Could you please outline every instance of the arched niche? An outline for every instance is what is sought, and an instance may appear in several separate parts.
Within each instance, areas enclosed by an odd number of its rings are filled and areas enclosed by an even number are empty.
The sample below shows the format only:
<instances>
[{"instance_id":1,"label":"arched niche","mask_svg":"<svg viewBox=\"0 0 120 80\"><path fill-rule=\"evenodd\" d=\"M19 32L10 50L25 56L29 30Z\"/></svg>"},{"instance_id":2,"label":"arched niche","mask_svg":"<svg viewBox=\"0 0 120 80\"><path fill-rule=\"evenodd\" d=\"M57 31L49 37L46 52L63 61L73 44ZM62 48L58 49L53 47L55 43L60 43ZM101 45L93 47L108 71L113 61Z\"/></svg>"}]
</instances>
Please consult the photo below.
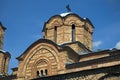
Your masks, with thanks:
<instances>
[{"instance_id":1,"label":"arched niche","mask_svg":"<svg viewBox=\"0 0 120 80\"><path fill-rule=\"evenodd\" d=\"M45 70L47 73L52 75L53 74L52 71L54 71L57 73L57 70L61 69L60 68L58 53L58 49L54 46L50 44L44 43L40 43L42 44L39 44L35 46L29 51L26 51L28 52L23 54L25 55L24 60L19 64L22 65L19 69L22 69L21 72L23 76L28 76L27 79L31 79L36 78L37 72L37 66L40 66L38 65L42 62L40 61L44 61L48 64L46 65L49 65L49 70L48 70L49 72L46 71L46 68ZM50 68L50 65L52 65L54 64L55 64L54 67L57 67L53 70L51 68L52 66Z\"/></svg>"},{"instance_id":2,"label":"arched niche","mask_svg":"<svg viewBox=\"0 0 120 80\"><path fill-rule=\"evenodd\" d=\"M63 25L63 21L61 17L59 16L54 16L49 19L44 27L48 29L48 30L55 27L55 26L59 26Z\"/></svg>"},{"instance_id":3,"label":"arched niche","mask_svg":"<svg viewBox=\"0 0 120 80\"><path fill-rule=\"evenodd\" d=\"M77 15L75 14L70 14L66 16L64 22L65 25L70 25L70 27L73 23L75 26L81 26L85 23L83 21L85 20L83 19Z\"/></svg>"}]
</instances>

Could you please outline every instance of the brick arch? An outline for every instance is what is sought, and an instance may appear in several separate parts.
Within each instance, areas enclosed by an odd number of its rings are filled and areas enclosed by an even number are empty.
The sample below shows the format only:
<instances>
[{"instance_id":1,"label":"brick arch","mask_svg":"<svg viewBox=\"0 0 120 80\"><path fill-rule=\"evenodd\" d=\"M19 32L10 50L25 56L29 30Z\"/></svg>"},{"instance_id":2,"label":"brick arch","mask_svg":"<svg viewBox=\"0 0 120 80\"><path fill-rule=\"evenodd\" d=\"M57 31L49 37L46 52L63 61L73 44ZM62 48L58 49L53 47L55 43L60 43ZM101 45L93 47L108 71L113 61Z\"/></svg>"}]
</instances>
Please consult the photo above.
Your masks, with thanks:
<instances>
[{"instance_id":1,"label":"brick arch","mask_svg":"<svg viewBox=\"0 0 120 80\"><path fill-rule=\"evenodd\" d=\"M39 58L35 61L34 62L34 63L32 67L32 71L31 76L34 78L36 78L37 74L35 73L39 70L45 69L49 70L48 76L50 74L51 70L51 63L49 58L48 60L48 58L44 56L45 57ZM45 66L44 67L44 65L45 65ZM41 68L41 66L42 66L42 67Z\"/></svg>"},{"instance_id":2,"label":"brick arch","mask_svg":"<svg viewBox=\"0 0 120 80\"><path fill-rule=\"evenodd\" d=\"M50 18L48 18L50 19L46 22L49 23L53 20L56 19L60 19L62 22L62 17L59 15L55 15L53 16Z\"/></svg>"},{"instance_id":3,"label":"brick arch","mask_svg":"<svg viewBox=\"0 0 120 80\"><path fill-rule=\"evenodd\" d=\"M49 27L52 28L55 26L61 26L63 24L61 20L59 19L55 19L48 23L49 25L50 26L46 26L49 30Z\"/></svg>"},{"instance_id":4,"label":"brick arch","mask_svg":"<svg viewBox=\"0 0 120 80\"><path fill-rule=\"evenodd\" d=\"M74 24L76 26L81 26L85 23L83 22L84 20L83 19L77 16L73 15L70 15L66 16L66 17L64 21L65 26L66 25L70 25Z\"/></svg>"},{"instance_id":5,"label":"brick arch","mask_svg":"<svg viewBox=\"0 0 120 80\"><path fill-rule=\"evenodd\" d=\"M59 70L60 67L58 55L58 51L55 47L55 46L49 44L43 43L42 43L38 45L37 46L34 50L33 48L31 52L30 50L28 54L27 52L27 55L25 59L24 60L24 64L22 69L24 70L22 71L24 76L26 76L26 73L27 67L29 63L32 58L33 56L34 58L34 55L39 53L39 51L43 50L41 49L48 50L50 53L54 58L57 64L57 69ZM40 56L43 58L45 58L45 56ZM36 76L34 75L33 75L32 78ZM37 58L40 59L40 57ZM48 60L50 60L49 57ZM35 63L37 60L34 62ZM47 61L47 58L46 59ZM35 64L34 63L34 65L35 65Z\"/></svg>"},{"instance_id":6,"label":"brick arch","mask_svg":"<svg viewBox=\"0 0 120 80\"><path fill-rule=\"evenodd\" d=\"M63 21L61 17L57 16L56 16L52 18L45 24L48 24L44 26L48 29L54 28L54 26L59 26L63 25Z\"/></svg>"}]
</instances>

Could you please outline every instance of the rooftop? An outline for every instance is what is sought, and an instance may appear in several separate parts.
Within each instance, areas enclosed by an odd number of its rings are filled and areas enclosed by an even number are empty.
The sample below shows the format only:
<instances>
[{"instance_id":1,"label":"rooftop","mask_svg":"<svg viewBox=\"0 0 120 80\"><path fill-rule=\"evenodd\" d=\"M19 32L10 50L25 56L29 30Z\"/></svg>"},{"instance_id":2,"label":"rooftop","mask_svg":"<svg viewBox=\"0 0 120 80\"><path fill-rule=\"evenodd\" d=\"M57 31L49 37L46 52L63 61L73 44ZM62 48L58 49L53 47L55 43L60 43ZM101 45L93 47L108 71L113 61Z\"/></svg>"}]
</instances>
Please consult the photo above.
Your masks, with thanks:
<instances>
[{"instance_id":1,"label":"rooftop","mask_svg":"<svg viewBox=\"0 0 120 80\"><path fill-rule=\"evenodd\" d=\"M66 13L61 13L60 16L63 17L68 16L66 15L73 13L71 12L64 12Z\"/></svg>"}]
</instances>

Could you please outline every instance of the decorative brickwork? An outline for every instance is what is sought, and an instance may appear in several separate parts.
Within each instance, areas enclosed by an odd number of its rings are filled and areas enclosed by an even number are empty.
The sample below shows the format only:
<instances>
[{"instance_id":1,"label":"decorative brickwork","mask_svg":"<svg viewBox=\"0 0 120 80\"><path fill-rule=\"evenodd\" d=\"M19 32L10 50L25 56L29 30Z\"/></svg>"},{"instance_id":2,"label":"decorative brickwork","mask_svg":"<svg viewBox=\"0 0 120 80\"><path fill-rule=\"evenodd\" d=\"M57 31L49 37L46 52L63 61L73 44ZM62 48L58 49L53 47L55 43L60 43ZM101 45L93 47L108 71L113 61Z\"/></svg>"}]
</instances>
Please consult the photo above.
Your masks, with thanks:
<instances>
[{"instance_id":1,"label":"decorative brickwork","mask_svg":"<svg viewBox=\"0 0 120 80\"><path fill-rule=\"evenodd\" d=\"M8 74L8 63L9 65L10 56L9 52L3 51L2 49L4 36L4 32L6 28L4 27L3 26L1 22L0 23L0 77L5 76L9 75Z\"/></svg>"},{"instance_id":2,"label":"decorative brickwork","mask_svg":"<svg viewBox=\"0 0 120 80\"><path fill-rule=\"evenodd\" d=\"M14 68L12 68L13 72L12 75L3 77L1 78L0 76L0 79L15 80L31 80L29 79L38 80L120 80L120 50L115 49L111 50L105 50L96 52L92 52L92 39L93 29L94 27L91 22L88 18L82 18L76 14L75 14L71 12L53 16L46 22L45 23L42 31L43 33L43 39L40 39L36 41L27 48L17 59L19 63L18 67ZM8 64L10 56L4 52L2 50L0 53L0 72L7 74ZM3 37L1 37L1 42L3 39ZM0 34L1 35L3 36L3 33ZM0 49L2 47L2 43L1 45ZM0 28L1 29L3 29L3 27Z\"/></svg>"},{"instance_id":3,"label":"decorative brickwork","mask_svg":"<svg viewBox=\"0 0 120 80\"><path fill-rule=\"evenodd\" d=\"M43 31L43 35L44 39L40 39L32 44L22 55L17 58L19 62L18 71L14 71L13 74L15 76L17 72L17 80L26 80L30 79L41 80L101 80L103 79L108 80L113 79L117 79L119 78L118 76L114 76L114 74L118 74L119 76L119 72L113 71L118 64L119 66L120 62L119 58L120 54L120 50L107 50L96 52L92 52L92 35L94 26L92 24L88 18L83 18L79 17L77 14L69 13L65 15L56 15L52 17L44 24ZM112 73L110 72L109 68L112 69ZM116 66L112 68L111 67L111 66ZM109 75L112 74L112 76Z\"/></svg>"},{"instance_id":4,"label":"decorative brickwork","mask_svg":"<svg viewBox=\"0 0 120 80\"><path fill-rule=\"evenodd\" d=\"M78 54L74 53L76 52L71 51L69 47L64 48L61 46L59 46L53 42L49 40L44 39L40 39L42 40L39 40L35 43L30 46L32 46L29 50L29 47L25 52L25 53L21 55L18 59L19 61L18 72L17 74L18 78L25 79L31 79L36 78L42 76L49 76L59 74L66 73L64 72L65 70L65 66L67 62L71 62L72 63L80 60L77 60L79 59L74 57L78 57Z\"/></svg>"},{"instance_id":5,"label":"decorative brickwork","mask_svg":"<svg viewBox=\"0 0 120 80\"><path fill-rule=\"evenodd\" d=\"M32 79L35 80L120 80L120 65L116 66L110 67L95 69L87 70L74 72L65 74L58 75L46 77L36 78L38 79Z\"/></svg>"},{"instance_id":6,"label":"decorative brickwork","mask_svg":"<svg viewBox=\"0 0 120 80\"><path fill-rule=\"evenodd\" d=\"M58 44L62 44L71 42L78 41L84 44L88 49L92 50L92 37L93 29L93 25L89 23L88 19L84 19L80 17L76 14L71 13L67 15L63 17L64 16L57 15L52 17L46 22L44 27L43 30L43 35L45 38L46 39L52 40L53 41L57 43ZM56 29L56 34L55 31L55 27ZM55 33L56 35L56 36L54 35Z\"/></svg>"},{"instance_id":7,"label":"decorative brickwork","mask_svg":"<svg viewBox=\"0 0 120 80\"><path fill-rule=\"evenodd\" d=\"M0 23L0 49L2 49L4 36L4 32L6 28L3 26L1 22Z\"/></svg>"}]
</instances>

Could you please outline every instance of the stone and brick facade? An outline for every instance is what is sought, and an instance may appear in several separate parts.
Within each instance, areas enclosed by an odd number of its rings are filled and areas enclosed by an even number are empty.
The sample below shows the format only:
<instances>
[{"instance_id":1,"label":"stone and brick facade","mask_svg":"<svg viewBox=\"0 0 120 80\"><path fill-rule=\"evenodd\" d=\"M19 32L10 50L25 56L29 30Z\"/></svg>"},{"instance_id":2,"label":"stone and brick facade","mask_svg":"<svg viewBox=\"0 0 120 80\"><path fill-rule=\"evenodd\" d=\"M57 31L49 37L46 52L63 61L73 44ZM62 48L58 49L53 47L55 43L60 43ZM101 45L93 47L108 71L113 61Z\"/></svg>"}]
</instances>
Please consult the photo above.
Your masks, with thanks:
<instances>
[{"instance_id":1,"label":"stone and brick facade","mask_svg":"<svg viewBox=\"0 0 120 80\"><path fill-rule=\"evenodd\" d=\"M2 24L0 21L0 49L2 50L3 45L4 35L6 29Z\"/></svg>"},{"instance_id":2,"label":"stone and brick facade","mask_svg":"<svg viewBox=\"0 0 120 80\"><path fill-rule=\"evenodd\" d=\"M120 60L119 59L120 55L120 51L118 50L106 50L95 52L92 51L92 36L94 27L90 20L87 18L82 18L76 14L75 13L67 12L69 13L64 13L59 15L55 15L50 18L47 22L45 22L42 32L43 32L43 39L40 39L35 42L22 54L17 58L19 62L19 64L17 74L17 79L20 80L29 80L27 79L43 80L84 80L88 79L89 80L91 79L96 80L100 79L107 74L110 74L98 71L101 69L108 68L112 66L115 66L120 64ZM101 72L96 74L95 74L92 70L95 70L95 72ZM119 72L115 72L114 74L119 74ZM91 73L88 72L90 72L91 70Z\"/></svg>"},{"instance_id":3,"label":"stone and brick facade","mask_svg":"<svg viewBox=\"0 0 120 80\"><path fill-rule=\"evenodd\" d=\"M42 33L43 31L43 35L45 39L47 39L51 40L56 43L59 44L69 43L77 41L81 42L82 44L86 46L86 48L90 49L91 51L92 49L92 35L94 26L92 24L88 18L84 18L84 19L78 16L77 14L73 13L63 13L59 15L52 16L46 23L45 21L44 27ZM65 15L61 15L63 14L64 14Z\"/></svg>"},{"instance_id":4,"label":"stone and brick facade","mask_svg":"<svg viewBox=\"0 0 120 80\"><path fill-rule=\"evenodd\" d=\"M8 69L9 61L11 56L9 52L5 51L2 49L4 36L4 32L6 28L3 26L1 22L0 23L0 78L4 76L8 76Z\"/></svg>"},{"instance_id":5,"label":"stone and brick facade","mask_svg":"<svg viewBox=\"0 0 120 80\"><path fill-rule=\"evenodd\" d=\"M83 53L87 53L92 52L92 38L93 28L94 28L92 24L88 18L84 19L78 16L78 15L74 13L70 13L68 14L63 16L59 15L52 16L47 22L45 22L42 32L43 32L43 39L40 39L34 43L21 55L17 58L19 62L19 64L17 74L17 78L20 80L27 79L31 79L46 76L52 76L54 75L67 73L66 66L66 64L79 62L79 55Z\"/></svg>"},{"instance_id":6,"label":"stone and brick facade","mask_svg":"<svg viewBox=\"0 0 120 80\"><path fill-rule=\"evenodd\" d=\"M119 60L120 54L120 50L115 49L111 50L106 50L95 52L92 51L92 36L94 27L90 20L87 18L82 18L78 15L74 13L70 12L66 12L68 13L64 13L57 15L52 16L48 21L44 24L42 32L43 34L43 38L36 41L27 48L17 59L19 63L18 67L14 68L12 68L13 72L13 73L5 78L8 80L31 80L29 79L36 80L112 80L119 80L120 78L120 58Z\"/></svg>"}]
</instances>

